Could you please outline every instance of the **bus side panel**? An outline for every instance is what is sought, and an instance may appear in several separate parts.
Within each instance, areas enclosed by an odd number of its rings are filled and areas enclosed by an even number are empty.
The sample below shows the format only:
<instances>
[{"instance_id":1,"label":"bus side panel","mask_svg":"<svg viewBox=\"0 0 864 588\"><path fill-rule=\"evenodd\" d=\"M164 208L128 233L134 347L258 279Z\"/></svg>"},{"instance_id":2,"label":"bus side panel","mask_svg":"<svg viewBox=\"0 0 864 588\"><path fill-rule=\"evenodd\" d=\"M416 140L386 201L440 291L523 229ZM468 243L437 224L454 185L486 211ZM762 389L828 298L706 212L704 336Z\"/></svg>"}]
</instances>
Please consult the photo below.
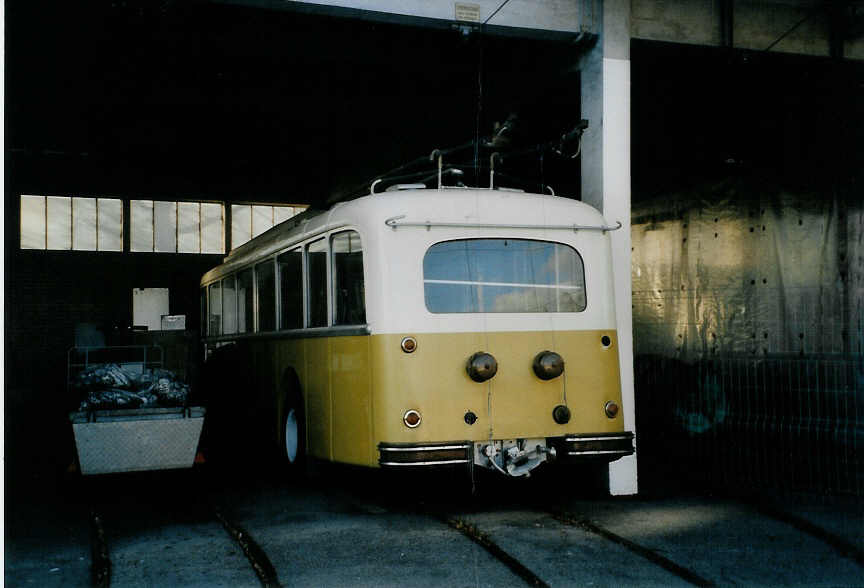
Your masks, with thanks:
<instances>
[{"instance_id":1,"label":"bus side panel","mask_svg":"<svg viewBox=\"0 0 864 588\"><path fill-rule=\"evenodd\" d=\"M332 460L332 443L330 377L328 366L330 338L322 337L303 340L304 350L304 372L301 377L301 384L304 390L306 405L307 439L308 443L307 450L315 458Z\"/></svg>"},{"instance_id":2,"label":"bus side panel","mask_svg":"<svg viewBox=\"0 0 864 588\"><path fill-rule=\"evenodd\" d=\"M371 402L370 393L369 336L358 336L354 337L335 337L330 340L330 355L331 377L333 459L339 462L360 465L377 465L377 455L371 443Z\"/></svg>"},{"instance_id":3,"label":"bus side panel","mask_svg":"<svg viewBox=\"0 0 864 588\"><path fill-rule=\"evenodd\" d=\"M277 381L279 385L275 402L276 409L274 416L276 429L282 429L282 419L285 413L285 404L286 383L284 379L288 370L293 369L297 375L300 385L300 391L306 403L305 397L307 393L303 386L304 378L306 373L303 354L303 341L298 339L287 339L274 342L274 353L278 356L277 367Z\"/></svg>"},{"instance_id":4,"label":"bus side panel","mask_svg":"<svg viewBox=\"0 0 864 588\"><path fill-rule=\"evenodd\" d=\"M272 416L274 413L278 414L276 400L279 396L280 386L278 371L280 362L276 353L275 342L271 341L250 341L254 356L256 397L258 401L258 413L265 416L261 424L265 426L264 434L269 445L277 443L279 430L278 425L274 428Z\"/></svg>"}]
</instances>

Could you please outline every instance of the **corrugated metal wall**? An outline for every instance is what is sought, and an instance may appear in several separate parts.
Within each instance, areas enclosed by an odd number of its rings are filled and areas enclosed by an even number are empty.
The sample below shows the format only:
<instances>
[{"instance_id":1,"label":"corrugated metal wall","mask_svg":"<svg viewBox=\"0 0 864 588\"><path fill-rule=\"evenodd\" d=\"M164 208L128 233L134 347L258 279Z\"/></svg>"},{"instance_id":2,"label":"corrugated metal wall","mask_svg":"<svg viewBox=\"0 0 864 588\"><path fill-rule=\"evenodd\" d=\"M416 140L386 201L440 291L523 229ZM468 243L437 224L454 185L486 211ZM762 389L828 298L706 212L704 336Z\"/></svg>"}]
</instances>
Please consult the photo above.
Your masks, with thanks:
<instances>
[{"instance_id":1,"label":"corrugated metal wall","mask_svg":"<svg viewBox=\"0 0 864 588\"><path fill-rule=\"evenodd\" d=\"M637 409L642 469L663 464L708 487L744 487L864 494L864 461L859 448L864 440L864 204L860 195L789 193L762 179L743 176L704 184L655 200L633 205L633 290Z\"/></svg>"}]
</instances>

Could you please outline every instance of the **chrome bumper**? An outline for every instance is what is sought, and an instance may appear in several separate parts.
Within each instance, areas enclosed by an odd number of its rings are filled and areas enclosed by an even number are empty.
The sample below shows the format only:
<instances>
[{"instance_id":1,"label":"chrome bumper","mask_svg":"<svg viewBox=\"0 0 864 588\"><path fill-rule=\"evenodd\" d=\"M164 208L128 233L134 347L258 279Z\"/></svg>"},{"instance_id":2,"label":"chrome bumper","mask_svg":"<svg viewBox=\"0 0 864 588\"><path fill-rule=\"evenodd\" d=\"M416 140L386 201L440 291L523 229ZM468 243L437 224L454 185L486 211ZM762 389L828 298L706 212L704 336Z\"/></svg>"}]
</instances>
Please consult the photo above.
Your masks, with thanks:
<instances>
[{"instance_id":1,"label":"chrome bumper","mask_svg":"<svg viewBox=\"0 0 864 588\"><path fill-rule=\"evenodd\" d=\"M580 461L587 459L613 461L634 453L633 440L633 432L624 432L622 433L611 433L568 435L562 438L550 439L551 444L556 448L559 461Z\"/></svg>"},{"instance_id":2,"label":"chrome bumper","mask_svg":"<svg viewBox=\"0 0 864 588\"><path fill-rule=\"evenodd\" d=\"M483 450L489 442L457 441L459 442L410 444L402 443L380 443L378 447L379 451L379 466L386 467L437 466L467 464L476 462L481 465ZM612 461L634 453L633 434L629 432L615 433L580 434L546 438L545 444L558 462L601 461ZM538 440L542 444L542 439Z\"/></svg>"},{"instance_id":3,"label":"chrome bumper","mask_svg":"<svg viewBox=\"0 0 864 588\"><path fill-rule=\"evenodd\" d=\"M389 444L383 443L379 444L379 464L383 467L428 466L469 464L473 442L456 442L454 443L428 444Z\"/></svg>"}]
</instances>

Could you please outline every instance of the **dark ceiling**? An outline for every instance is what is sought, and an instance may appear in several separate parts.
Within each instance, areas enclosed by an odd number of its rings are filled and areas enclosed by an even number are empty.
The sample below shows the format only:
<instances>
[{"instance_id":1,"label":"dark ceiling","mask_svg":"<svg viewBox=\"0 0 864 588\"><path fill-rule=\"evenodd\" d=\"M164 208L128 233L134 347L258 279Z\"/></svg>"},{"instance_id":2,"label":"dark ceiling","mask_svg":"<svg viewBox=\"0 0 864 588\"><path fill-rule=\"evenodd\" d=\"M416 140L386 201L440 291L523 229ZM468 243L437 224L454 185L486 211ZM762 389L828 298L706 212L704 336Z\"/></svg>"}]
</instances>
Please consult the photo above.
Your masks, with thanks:
<instances>
[{"instance_id":1,"label":"dark ceiling","mask_svg":"<svg viewBox=\"0 0 864 588\"><path fill-rule=\"evenodd\" d=\"M409 160L473 139L478 129L484 135L516 110L531 132L520 138L526 143L553 139L579 121L578 75L573 68L580 50L567 41L522 39L294 12L196 2L95 1L84 3L39 3L20 0L6 3L7 40L6 79L7 175L19 192L69 193L321 203ZM571 162L544 161L546 180L578 190L578 171Z\"/></svg>"},{"instance_id":2,"label":"dark ceiling","mask_svg":"<svg viewBox=\"0 0 864 588\"><path fill-rule=\"evenodd\" d=\"M578 122L580 94L576 63L583 48L564 36L551 39L505 36L493 30L465 35L457 29L287 10L272 10L201 1L95 0L84 3L14 0L6 3L6 164L7 193L85 194L166 198L203 198L320 204L348 193L402 163L492 132L493 125L518 111L521 123L517 139L522 146L553 140ZM749 169L819 185L860 172L864 158L864 77L861 63L638 41L632 41L632 149L634 198L667 190L682 179ZM558 193L579 196L579 161L548 156L506 159L504 172L552 183ZM475 163L471 150L455 163Z\"/></svg>"}]
</instances>

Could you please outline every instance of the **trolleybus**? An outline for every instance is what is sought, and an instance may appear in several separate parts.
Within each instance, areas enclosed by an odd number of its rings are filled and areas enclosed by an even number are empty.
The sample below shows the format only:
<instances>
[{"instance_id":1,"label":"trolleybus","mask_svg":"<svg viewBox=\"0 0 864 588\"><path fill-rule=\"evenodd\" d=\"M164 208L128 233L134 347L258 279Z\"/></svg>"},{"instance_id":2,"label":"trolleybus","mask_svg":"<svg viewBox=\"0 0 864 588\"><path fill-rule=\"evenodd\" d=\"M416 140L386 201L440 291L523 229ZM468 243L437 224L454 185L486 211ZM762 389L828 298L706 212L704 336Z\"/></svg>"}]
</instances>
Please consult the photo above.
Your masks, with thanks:
<instances>
[{"instance_id":1,"label":"trolleybus","mask_svg":"<svg viewBox=\"0 0 864 588\"><path fill-rule=\"evenodd\" d=\"M502 189L399 186L336 205L318 214L306 213L281 224L236 249L200 280L206 361L232 383L233 402L252 407L260 419L257 426L276 445L289 466L311 459L378 468L404 468L462 464L495 470L509 476L523 476L545 462L611 461L633 453L632 435L623 425L609 232L616 229L595 209L574 199Z\"/></svg>"}]
</instances>

